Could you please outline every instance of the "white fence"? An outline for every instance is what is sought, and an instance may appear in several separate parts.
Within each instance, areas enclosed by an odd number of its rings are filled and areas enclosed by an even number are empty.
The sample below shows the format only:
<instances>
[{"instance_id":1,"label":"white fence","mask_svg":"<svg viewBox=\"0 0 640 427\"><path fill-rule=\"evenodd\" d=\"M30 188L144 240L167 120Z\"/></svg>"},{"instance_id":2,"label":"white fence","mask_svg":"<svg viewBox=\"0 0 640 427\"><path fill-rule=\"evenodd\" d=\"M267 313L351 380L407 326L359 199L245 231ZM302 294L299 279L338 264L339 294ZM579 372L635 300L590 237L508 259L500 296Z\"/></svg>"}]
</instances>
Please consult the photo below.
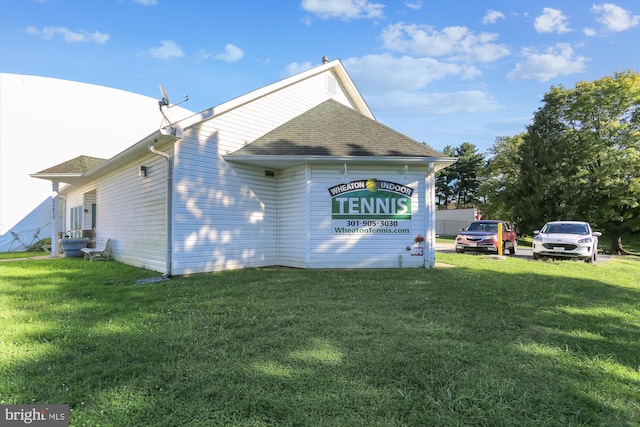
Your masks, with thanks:
<instances>
[{"instance_id":1,"label":"white fence","mask_svg":"<svg viewBox=\"0 0 640 427\"><path fill-rule=\"evenodd\" d=\"M436 210L436 234L440 236L455 236L462 229L466 228L475 218L477 211L472 208L465 209L454 209Z\"/></svg>"},{"instance_id":2,"label":"white fence","mask_svg":"<svg viewBox=\"0 0 640 427\"><path fill-rule=\"evenodd\" d=\"M465 228L469 225L470 221L445 220L436 220L436 234L439 236L455 236L460 230Z\"/></svg>"}]
</instances>

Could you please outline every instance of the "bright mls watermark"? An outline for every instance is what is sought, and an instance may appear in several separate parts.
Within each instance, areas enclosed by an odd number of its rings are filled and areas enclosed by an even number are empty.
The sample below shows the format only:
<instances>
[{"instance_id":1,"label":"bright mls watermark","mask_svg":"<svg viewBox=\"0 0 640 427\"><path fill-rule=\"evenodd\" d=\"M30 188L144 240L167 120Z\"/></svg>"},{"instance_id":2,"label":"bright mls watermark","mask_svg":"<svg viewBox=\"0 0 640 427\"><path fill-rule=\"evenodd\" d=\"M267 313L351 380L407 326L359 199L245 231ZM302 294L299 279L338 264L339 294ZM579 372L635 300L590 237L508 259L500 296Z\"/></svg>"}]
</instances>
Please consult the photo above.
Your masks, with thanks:
<instances>
[{"instance_id":1,"label":"bright mls watermark","mask_svg":"<svg viewBox=\"0 0 640 427\"><path fill-rule=\"evenodd\" d=\"M55 427L69 427L69 405L65 404L43 405L0 405L0 426L20 426Z\"/></svg>"}]
</instances>

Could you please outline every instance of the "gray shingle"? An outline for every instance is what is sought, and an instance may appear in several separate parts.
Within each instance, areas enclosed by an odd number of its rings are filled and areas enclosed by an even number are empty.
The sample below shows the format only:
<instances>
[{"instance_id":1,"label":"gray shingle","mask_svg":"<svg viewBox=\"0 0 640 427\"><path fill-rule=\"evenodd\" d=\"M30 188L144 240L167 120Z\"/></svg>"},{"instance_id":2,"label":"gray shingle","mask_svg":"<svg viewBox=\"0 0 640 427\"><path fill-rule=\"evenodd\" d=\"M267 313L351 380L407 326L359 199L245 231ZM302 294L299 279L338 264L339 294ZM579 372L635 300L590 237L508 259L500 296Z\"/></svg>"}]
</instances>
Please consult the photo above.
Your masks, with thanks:
<instances>
[{"instance_id":1,"label":"gray shingle","mask_svg":"<svg viewBox=\"0 0 640 427\"><path fill-rule=\"evenodd\" d=\"M84 173L105 161L105 159L97 158L83 155L38 172L38 174L79 174Z\"/></svg>"},{"instance_id":2,"label":"gray shingle","mask_svg":"<svg viewBox=\"0 0 640 427\"><path fill-rule=\"evenodd\" d=\"M338 102L330 99L273 130L231 154L232 158L245 155L330 156L430 157L443 157L444 155L382 124L363 115L357 111Z\"/></svg>"}]
</instances>

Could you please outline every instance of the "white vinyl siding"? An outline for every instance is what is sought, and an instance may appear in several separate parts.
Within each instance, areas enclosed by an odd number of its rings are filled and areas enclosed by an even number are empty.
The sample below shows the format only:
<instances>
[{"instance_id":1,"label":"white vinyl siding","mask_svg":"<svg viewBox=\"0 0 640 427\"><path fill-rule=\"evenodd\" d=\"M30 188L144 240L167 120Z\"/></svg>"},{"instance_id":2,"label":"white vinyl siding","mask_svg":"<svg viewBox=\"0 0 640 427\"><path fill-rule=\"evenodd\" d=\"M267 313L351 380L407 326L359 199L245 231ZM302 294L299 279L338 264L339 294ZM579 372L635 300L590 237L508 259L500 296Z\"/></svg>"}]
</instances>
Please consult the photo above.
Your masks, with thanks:
<instances>
[{"instance_id":1,"label":"white vinyl siding","mask_svg":"<svg viewBox=\"0 0 640 427\"><path fill-rule=\"evenodd\" d=\"M175 255L171 271L176 275L224 270L228 269L274 265L277 260L277 183L275 177L266 177L263 169L232 169L228 164L212 161L209 157L189 158L181 155L181 172L176 174L173 247ZM206 174L193 177L186 175L182 166L209 170Z\"/></svg>"},{"instance_id":2,"label":"white vinyl siding","mask_svg":"<svg viewBox=\"0 0 640 427\"><path fill-rule=\"evenodd\" d=\"M167 160L163 157L150 153L138 161L130 163L99 180L96 193L97 207L97 238L111 239L114 258L122 263L166 273L166 187ZM139 167L147 165L147 177L139 177ZM169 151L171 146L161 147Z\"/></svg>"},{"instance_id":3,"label":"white vinyl siding","mask_svg":"<svg viewBox=\"0 0 640 427\"><path fill-rule=\"evenodd\" d=\"M311 225L308 219L306 175L306 167L300 167L285 169L279 173L279 221L278 225L279 243L279 257L278 264L291 267L308 268L308 246Z\"/></svg>"},{"instance_id":4,"label":"white vinyl siding","mask_svg":"<svg viewBox=\"0 0 640 427\"><path fill-rule=\"evenodd\" d=\"M176 145L176 159L174 168L174 255L171 272L175 275L280 264L278 250L279 206L278 189L279 173L274 177L266 177L264 168L227 163L221 156L229 154L330 98L349 105L348 99L340 87L336 94L326 93L326 73L315 76L252 101L186 130L182 138ZM286 240L286 247L296 247L295 239L305 242L304 235ZM301 251L291 263L303 267L298 257L306 251ZM285 251L285 258L292 255L290 251Z\"/></svg>"},{"instance_id":5,"label":"white vinyl siding","mask_svg":"<svg viewBox=\"0 0 640 427\"><path fill-rule=\"evenodd\" d=\"M344 182L343 165L314 165L311 169L311 204L308 209L311 213L310 268L383 268L406 267L420 267L424 265L424 256L412 256L407 247L413 246L415 236L419 234L425 237L424 178L426 169L409 171L406 178L401 166L348 166L347 181L373 178L395 182L414 188L412 199L412 219L408 221L409 234L336 234L332 226L331 213L331 197L328 188Z\"/></svg>"}]
</instances>

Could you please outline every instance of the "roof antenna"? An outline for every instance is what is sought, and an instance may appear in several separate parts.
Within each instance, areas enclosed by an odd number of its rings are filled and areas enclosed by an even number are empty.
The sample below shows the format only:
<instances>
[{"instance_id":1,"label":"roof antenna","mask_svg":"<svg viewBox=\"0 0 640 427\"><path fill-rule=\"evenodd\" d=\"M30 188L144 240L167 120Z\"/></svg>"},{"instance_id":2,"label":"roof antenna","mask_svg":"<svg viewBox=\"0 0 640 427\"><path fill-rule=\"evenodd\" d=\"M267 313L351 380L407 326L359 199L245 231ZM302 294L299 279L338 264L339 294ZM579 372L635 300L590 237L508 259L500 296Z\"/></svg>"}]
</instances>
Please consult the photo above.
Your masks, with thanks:
<instances>
[{"instance_id":1,"label":"roof antenna","mask_svg":"<svg viewBox=\"0 0 640 427\"><path fill-rule=\"evenodd\" d=\"M184 99L176 104L170 104L169 97L165 89L162 84L159 84L160 90L162 95L162 99L158 101L159 108L162 115L164 119L167 123L167 127L171 125L171 121L168 119L163 110L163 107L170 108L188 101L189 100L188 95L184 95ZM177 134L177 129L172 126L170 128L170 132L173 136ZM161 128L164 122L164 120L161 124Z\"/></svg>"}]
</instances>

